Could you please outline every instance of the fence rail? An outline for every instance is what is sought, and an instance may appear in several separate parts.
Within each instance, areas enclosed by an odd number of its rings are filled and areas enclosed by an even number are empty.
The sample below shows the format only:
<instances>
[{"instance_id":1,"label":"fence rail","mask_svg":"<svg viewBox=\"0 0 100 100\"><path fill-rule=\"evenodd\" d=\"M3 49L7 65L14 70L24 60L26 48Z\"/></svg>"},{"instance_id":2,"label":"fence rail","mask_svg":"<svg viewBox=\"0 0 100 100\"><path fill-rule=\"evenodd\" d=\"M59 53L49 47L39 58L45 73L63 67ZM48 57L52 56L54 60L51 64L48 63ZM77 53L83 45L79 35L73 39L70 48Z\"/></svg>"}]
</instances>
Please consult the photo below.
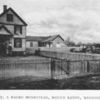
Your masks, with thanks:
<instances>
[{"instance_id":1,"label":"fence rail","mask_svg":"<svg viewBox=\"0 0 100 100\"><path fill-rule=\"evenodd\" d=\"M75 53L67 52L63 52L49 51L40 51L40 55L42 56L54 58L57 58L71 60L71 61L74 60L93 60L100 59L100 55L99 54L95 54L83 53Z\"/></svg>"},{"instance_id":2,"label":"fence rail","mask_svg":"<svg viewBox=\"0 0 100 100\"><path fill-rule=\"evenodd\" d=\"M24 76L28 76L49 78L54 78L52 79L59 78L67 78L73 76L82 75L80 74L84 75L92 73L92 74L99 73L100 73L100 60L98 59L82 60L72 60L62 59L58 58L60 59L52 58L44 58L46 59L42 58L44 59L30 59L26 60L28 59L18 60L19 59L15 60L0 60L0 79L12 78L17 77Z\"/></svg>"},{"instance_id":3,"label":"fence rail","mask_svg":"<svg viewBox=\"0 0 100 100\"><path fill-rule=\"evenodd\" d=\"M30 60L32 59L28 60L21 60L17 61L19 60L12 61L8 60L10 61L6 60L8 61L4 60L0 60L0 79L4 79L17 77L26 76L31 76L35 77L50 78L51 76L51 71L50 73L51 69L51 63L50 59L45 60L47 59Z\"/></svg>"},{"instance_id":4,"label":"fence rail","mask_svg":"<svg viewBox=\"0 0 100 100\"><path fill-rule=\"evenodd\" d=\"M73 76L76 76L79 75L77 76L82 75L93 74L100 73L100 60L84 60L72 61L62 60L64 59L60 60L57 59L56 61L54 58L54 62L53 62L55 66L53 67L55 67L53 72L53 76L56 78L61 78L65 77L65 78Z\"/></svg>"}]
</instances>

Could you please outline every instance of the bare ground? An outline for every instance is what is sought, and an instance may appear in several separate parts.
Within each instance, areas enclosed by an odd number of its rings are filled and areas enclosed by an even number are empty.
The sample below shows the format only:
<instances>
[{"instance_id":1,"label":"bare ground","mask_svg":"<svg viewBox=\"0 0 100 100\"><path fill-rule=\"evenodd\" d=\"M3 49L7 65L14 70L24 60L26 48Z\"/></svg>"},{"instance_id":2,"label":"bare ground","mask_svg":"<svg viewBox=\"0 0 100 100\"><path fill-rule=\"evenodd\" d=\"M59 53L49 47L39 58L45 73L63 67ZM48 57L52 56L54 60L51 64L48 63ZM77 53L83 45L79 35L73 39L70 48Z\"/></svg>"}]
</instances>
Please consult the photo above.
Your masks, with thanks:
<instances>
[{"instance_id":1,"label":"bare ground","mask_svg":"<svg viewBox=\"0 0 100 100\"><path fill-rule=\"evenodd\" d=\"M0 88L1 90L4 89L2 90L7 89L5 90L9 89L12 90L12 89L16 90L14 89L24 89L31 90L29 89L35 90L33 89L39 90L43 89L42 90L50 89L57 90L57 89L62 90L62 89L64 90L68 89L67 90L73 89L71 90L91 90L91 89L95 90L99 90L100 88L100 75L90 75L88 76L76 77L67 79L57 80L46 79L37 77L18 77L13 79L1 80L0 81Z\"/></svg>"}]
</instances>

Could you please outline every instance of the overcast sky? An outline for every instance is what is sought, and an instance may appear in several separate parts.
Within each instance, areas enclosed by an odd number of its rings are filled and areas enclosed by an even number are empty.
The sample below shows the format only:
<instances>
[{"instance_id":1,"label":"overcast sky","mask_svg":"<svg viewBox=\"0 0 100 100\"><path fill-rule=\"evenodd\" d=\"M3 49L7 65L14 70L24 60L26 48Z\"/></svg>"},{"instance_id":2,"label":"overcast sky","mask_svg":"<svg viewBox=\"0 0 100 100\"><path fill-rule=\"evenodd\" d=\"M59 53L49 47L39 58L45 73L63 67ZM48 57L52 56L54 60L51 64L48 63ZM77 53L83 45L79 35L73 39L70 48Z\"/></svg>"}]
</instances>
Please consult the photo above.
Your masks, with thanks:
<instances>
[{"instance_id":1,"label":"overcast sky","mask_svg":"<svg viewBox=\"0 0 100 100\"><path fill-rule=\"evenodd\" d=\"M27 34L30 35L48 35L61 34L62 37L66 39L69 35L73 41L92 42L100 42L100 0L0 0L0 12L2 12L2 5L6 4L8 7L12 7L28 24L27 30Z\"/></svg>"}]
</instances>

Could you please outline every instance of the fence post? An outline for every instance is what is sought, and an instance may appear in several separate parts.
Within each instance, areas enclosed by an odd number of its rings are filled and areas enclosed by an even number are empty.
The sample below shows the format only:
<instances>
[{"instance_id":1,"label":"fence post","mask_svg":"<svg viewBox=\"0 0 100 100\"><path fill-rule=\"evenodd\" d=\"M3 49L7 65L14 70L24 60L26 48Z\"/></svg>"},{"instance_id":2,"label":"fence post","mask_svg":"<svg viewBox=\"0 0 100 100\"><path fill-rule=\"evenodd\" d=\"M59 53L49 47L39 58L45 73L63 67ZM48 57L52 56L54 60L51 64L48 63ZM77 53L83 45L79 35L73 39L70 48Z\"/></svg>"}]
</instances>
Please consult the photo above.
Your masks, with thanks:
<instances>
[{"instance_id":1,"label":"fence post","mask_svg":"<svg viewBox=\"0 0 100 100\"><path fill-rule=\"evenodd\" d=\"M53 59L51 59L51 79L54 79L55 67L55 60Z\"/></svg>"},{"instance_id":2,"label":"fence post","mask_svg":"<svg viewBox=\"0 0 100 100\"><path fill-rule=\"evenodd\" d=\"M88 60L87 63L87 72L90 72L90 65Z\"/></svg>"},{"instance_id":3,"label":"fence post","mask_svg":"<svg viewBox=\"0 0 100 100\"><path fill-rule=\"evenodd\" d=\"M67 61L67 70L66 74L70 74L70 61Z\"/></svg>"}]
</instances>

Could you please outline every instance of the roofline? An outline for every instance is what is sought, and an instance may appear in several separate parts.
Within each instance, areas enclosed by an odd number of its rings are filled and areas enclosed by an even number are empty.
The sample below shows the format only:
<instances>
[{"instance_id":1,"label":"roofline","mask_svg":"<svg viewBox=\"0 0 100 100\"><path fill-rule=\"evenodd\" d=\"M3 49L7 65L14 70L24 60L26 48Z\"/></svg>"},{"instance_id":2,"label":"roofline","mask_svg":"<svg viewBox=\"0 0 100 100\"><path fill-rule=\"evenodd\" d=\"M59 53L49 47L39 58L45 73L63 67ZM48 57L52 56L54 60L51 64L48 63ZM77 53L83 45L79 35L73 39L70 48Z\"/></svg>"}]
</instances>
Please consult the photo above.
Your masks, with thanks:
<instances>
[{"instance_id":1,"label":"roofline","mask_svg":"<svg viewBox=\"0 0 100 100\"><path fill-rule=\"evenodd\" d=\"M27 41L36 41L45 42L49 42L51 41L41 40L33 40L29 39L31 40L27 39L29 37L29 38L32 37L38 37L40 36L26 36L26 42ZM60 37L64 42L64 40L60 35L56 35L54 39L52 41L56 39L58 37ZM43 37L42 35L41 37ZM53 36L54 36L54 35L53 34ZM52 37L52 36L51 35L51 37Z\"/></svg>"},{"instance_id":2,"label":"roofline","mask_svg":"<svg viewBox=\"0 0 100 100\"><path fill-rule=\"evenodd\" d=\"M0 18L2 16L10 10L23 22L26 27L27 25L27 23L15 12L11 7L9 8L4 12L0 14Z\"/></svg>"},{"instance_id":3,"label":"roofline","mask_svg":"<svg viewBox=\"0 0 100 100\"><path fill-rule=\"evenodd\" d=\"M56 35L54 39L52 41L56 39L58 37L60 37L64 42L64 40L60 35ZM45 42L44 40L43 42ZM46 42L48 42L47 40ZM51 37L52 37L52 36L51 35ZM49 42L50 42L50 41L49 40Z\"/></svg>"},{"instance_id":4,"label":"roofline","mask_svg":"<svg viewBox=\"0 0 100 100\"><path fill-rule=\"evenodd\" d=\"M3 28L9 33L11 33L9 34L13 36L13 35L3 24L0 28L0 29Z\"/></svg>"},{"instance_id":5,"label":"roofline","mask_svg":"<svg viewBox=\"0 0 100 100\"><path fill-rule=\"evenodd\" d=\"M62 35L57 35L52 41L56 39L58 37L60 37L64 42L64 39L60 36Z\"/></svg>"},{"instance_id":6,"label":"roofline","mask_svg":"<svg viewBox=\"0 0 100 100\"><path fill-rule=\"evenodd\" d=\"M10 23L0 22L0 24L5 25L14 25L27 26L25 25L15 24L11 23L11 24Z\"/></svg>"},{"instance_id":7,"label":"roofline","mask_svg":"<svg viewBox=\"0 0 100 100\"><path fill-rule=\"evenodd\" d=\"M28 36L30 35L26 36L26 41L35 41L42 42L42 40L35 40L33 39L33 40L29 38L35 38L35 37L38 38L49 38L45 36ZM30 39L27 39L28 38Z\"/></svg>"}]
</instances>

